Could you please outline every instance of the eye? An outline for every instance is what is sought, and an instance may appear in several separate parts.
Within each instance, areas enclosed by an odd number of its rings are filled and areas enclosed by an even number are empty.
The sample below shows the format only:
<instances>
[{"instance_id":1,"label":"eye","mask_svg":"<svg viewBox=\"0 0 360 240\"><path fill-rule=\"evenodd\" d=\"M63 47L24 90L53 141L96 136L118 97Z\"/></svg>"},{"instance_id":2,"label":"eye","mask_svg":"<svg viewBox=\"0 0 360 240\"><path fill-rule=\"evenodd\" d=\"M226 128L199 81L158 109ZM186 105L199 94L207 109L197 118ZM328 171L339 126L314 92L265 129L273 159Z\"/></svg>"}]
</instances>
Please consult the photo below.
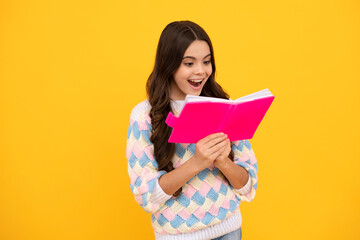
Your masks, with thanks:
<instances>
[{"instance_id":1,"label":"eye","mask_svg":"<svg viewBox=\"0 0 360 240\"><path fill-rule=\"evenodd\" d=\"M194 64L190 62L191 63L184 63L185 66L192 66Z\"/></svg>"},{"instance_id":2,"label":"eye","mask_svg":"<svg viewBox=\"0 0 360 240\"><path fill-rule=\"evenodd\" d=\"M209 61L206 61L203 63L207 65L211 63L210 59Z\"/></svg>"}]
</instances>

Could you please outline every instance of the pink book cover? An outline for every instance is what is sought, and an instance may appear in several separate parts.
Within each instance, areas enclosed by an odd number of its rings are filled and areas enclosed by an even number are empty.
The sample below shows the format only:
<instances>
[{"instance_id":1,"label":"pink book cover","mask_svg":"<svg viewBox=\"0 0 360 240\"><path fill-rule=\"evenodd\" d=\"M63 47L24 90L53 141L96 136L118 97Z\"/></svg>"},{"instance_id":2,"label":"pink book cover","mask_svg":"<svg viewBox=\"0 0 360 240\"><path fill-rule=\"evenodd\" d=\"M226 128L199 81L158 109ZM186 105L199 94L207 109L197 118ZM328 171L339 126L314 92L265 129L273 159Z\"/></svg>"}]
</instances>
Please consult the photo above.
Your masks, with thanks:
<instances>
[{"instance_id":1,"label":"pink book cover","mask_svg":"<svg viewBox=\"0 0 360 240\"><path fill-rule=\"evenodd\" d=\"M228 135L228 138L232 141L251 139L274 99L274 97L268 89L251 94L233 101L231 100L222 99L188 95L185 101L185 105L178 117L174 116L170 111L165 122L173 129L168 142L173 143L196 143L201 139L212 133L222 132Z\"/></svg>"}]
</instances>

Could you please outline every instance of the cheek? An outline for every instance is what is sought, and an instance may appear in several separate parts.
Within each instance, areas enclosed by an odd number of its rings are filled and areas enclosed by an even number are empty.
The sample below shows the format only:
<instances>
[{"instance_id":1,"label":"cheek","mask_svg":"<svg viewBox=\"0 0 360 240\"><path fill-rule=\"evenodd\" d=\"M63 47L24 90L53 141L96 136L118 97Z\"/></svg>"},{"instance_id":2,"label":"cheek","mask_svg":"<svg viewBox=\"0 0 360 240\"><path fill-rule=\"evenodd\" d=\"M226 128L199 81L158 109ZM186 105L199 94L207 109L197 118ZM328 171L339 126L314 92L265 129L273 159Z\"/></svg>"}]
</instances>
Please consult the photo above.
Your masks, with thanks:
<instances>
[{"instance_id":1,"label":"cheek","mask_svg":"<svg viewBox=\"0 0 360 240\"><path fill-rule=\"evenodd\" d=\"M174 79L178 80L176 81L181 81L188 78L191 73L188 69L181 67L180 67L176 73L174 75Z\"/></svg>"}]
</instances>

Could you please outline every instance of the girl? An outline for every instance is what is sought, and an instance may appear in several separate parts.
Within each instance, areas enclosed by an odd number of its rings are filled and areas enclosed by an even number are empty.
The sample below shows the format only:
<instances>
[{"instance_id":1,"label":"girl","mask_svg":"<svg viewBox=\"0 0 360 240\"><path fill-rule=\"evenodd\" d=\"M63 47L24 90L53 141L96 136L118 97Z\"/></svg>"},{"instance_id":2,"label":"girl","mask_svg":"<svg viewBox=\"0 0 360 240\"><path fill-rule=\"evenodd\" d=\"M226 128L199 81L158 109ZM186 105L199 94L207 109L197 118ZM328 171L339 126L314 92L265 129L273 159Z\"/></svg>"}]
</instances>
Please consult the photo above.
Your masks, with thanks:
<instances>
[{"instance_id":1,"label":"girl","mask_svg":"<svg viewBox=\"0 0 360 240\"><path fill-rule=\"evenodd\" d=\"M165 120L171 110L176 117L181 112L186 94L223 98L230 98L215 80L215 64L212 44L206 32L198 25L189 21L176 21L166 26L162 33L158 44L154 68L148 79L146 86L148 99L135 106L131 112L129 129L127 137L127 156L131 190L136 200L145 211L150 213L156 239L160 240L241 239L241 226L242 220L239 205L242 200L250 201L254 198L257 185L257 162L249 140L230 142L225 134L219 133L212 134L202 139L195 144L167 143L172 129L166 125ZM193 124L202 124L200 121Z\"/></svg>"}]
</instances>

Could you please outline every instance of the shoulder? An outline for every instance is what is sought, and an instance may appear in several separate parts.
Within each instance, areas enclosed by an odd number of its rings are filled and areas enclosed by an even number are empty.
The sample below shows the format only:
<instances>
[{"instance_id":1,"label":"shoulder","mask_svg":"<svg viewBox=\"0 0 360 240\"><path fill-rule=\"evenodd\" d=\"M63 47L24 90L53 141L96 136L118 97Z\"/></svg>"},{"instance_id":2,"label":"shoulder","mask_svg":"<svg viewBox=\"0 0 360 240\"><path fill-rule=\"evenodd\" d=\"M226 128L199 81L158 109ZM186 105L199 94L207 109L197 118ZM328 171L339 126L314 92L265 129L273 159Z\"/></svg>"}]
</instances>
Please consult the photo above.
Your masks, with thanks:
<instances>
[{"instance_id":1,"label":"shoulder","mask_svg":"<svg viewBox=\"0 0 360 240\"><path fill-rule=\"evenodd\" d=\"M134 107L133 108L130 115L130 119L131 119L134 121L148 121L150 118L149 114L151 109L151 106L148 100L147 99L139 103Z\"/></svg>"}]
</instances>

